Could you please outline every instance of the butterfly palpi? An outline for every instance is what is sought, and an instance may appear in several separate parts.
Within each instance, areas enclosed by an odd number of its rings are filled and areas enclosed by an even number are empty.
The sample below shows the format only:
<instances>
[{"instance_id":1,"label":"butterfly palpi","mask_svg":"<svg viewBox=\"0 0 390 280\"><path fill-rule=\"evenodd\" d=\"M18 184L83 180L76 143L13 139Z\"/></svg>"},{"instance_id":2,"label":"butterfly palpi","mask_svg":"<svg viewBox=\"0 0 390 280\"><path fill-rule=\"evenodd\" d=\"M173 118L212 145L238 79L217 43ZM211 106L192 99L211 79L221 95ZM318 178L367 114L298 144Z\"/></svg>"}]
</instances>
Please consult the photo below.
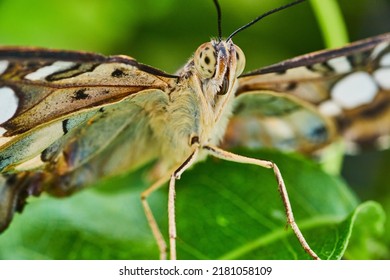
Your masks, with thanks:
<instances>
[{"instance_id":1,"label":"butterfly palpi","mask_svg":"<svg viewBox=\"0 0 390 280\"><path fill-rule=\"evenodd\" d=\"M384 34L354 43L339 49L313 53L244 74L245 57L240 48L232 42L233 34L224 41L221 37L201 45L183 68L173 75L140 63L128 56L103 56L91 53L30 48L0 47L0 230L7 228L15 212L21 211L28 196L46 191L59 194L70 193L101 178L126 173L153 160L157 160L157 181L142 193L142 204L163 259L167 258L167 246L147 201L152 192L169 182L168 206L170 258L176 259L175 182L187 168L209 155L225 160L272 169L285 209L287 220L305 251L315 259L319 258L306 241L295 221L284 182L278 166L270 161L245 157L219 148L220 143L230 146L251 142L283 149L311 152L329 144L337 133L343 135L350 141L365 143L385 139L390 132L390 34Z\"/></svg>"}]
</instances>

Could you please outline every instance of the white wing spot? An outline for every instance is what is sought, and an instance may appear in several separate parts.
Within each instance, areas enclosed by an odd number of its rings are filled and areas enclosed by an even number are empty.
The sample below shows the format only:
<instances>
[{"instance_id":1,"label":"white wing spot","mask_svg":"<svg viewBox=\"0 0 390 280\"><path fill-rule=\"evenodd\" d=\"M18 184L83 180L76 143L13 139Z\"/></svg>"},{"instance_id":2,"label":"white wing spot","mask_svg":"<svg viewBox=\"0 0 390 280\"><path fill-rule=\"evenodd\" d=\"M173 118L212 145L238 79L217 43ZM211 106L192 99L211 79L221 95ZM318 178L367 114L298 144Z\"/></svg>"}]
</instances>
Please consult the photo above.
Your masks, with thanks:
<instances>
[{"instance_id":1,"label":"white wing spot","mask_svg":"<svg viewBox=\"0 0 390 280\"><path fill-rule=\"evenodd\" d=\"M0 89L0 124L4 123L5 122L11 118L15 113L18 107L18 102L19 100L15 93L11 88L7 87L3 87L1 88Z\"/></svg>"},{"instance_id":2,"label":"white wing spot","mask_svg":"<svg viewBox=\"0 0 390 280\"><path fill-rule=\"evenodd\" d=\"M3 134L7 131L5 130L4 129L0 127L0 151L2 147L2 146L6 144L15 138L17 136L9 137L3 137Z\"/></svg>"},{"instance_id":3,"label":"white wing spot","mask_svg":"<svg viewBox=\"0 0 390 280\"><path fill-rule=\"evenodd\" d=\"M321 113L327 116L335 116L339 115L342 111L342 110L339 105L334 102L330 100L328 100L323 102L319 105L319 109Z\"/></svg>"},{"instance_id":4,"label":"white wing spot","mask_svg":"<svg viewBox=\"0 0 390 280\"><path fill-rule=\"evenodd\" d=\"M24 152L25 152L26 155L33 155L37 153L42 151L55 141L59 139L63 134L62 121L58 121L58 122L53 123L42 128L34 133L33 137L31 138L31 142Z\"/></svg>"},{"instance_id":5,"label":"white wing spot","mask_svg":"<svg viewBox=\"0 0 390 280\"><path fill-rule=\"evenodd\" d=\"M379 149L380 149L384 150L389 148L390 146L390 135L383 135L381 136L377 139L376 144L378 148Z\"/></svg>"},{"instance_id":6,"label":"white wing spot","mask_svg":"<svg viewBox=\"0 0 390 280\"><path fill-rule=\"evenodd\" d=\"M5 60L0 60L0 75L2 75L7 69L9 65L9 62Z\"/></svg>"},{"instance_id":7,"label":"white wing spot","mask_svg":"<svg viewBox=\"0 0 390 280\"><path fill-rule=\"evenodd\" d=\"M371 54L372 59L376 59L378 55L380 55L389 45L389 43L385 42L381 42L383 43L378 44L373 50Z\"/></svg>"},{"instance_id":8,"label":"white wing spot","mask_svg":"<svg viewBox=\"0 0 390 280\"><path fill-rule=\"evenodd\" d=\"M386 53L388 54L383 55L381 59L380 60L379 65L383 67L390 66L390 53Z\"/></svg>"},{"instance_id":9,"label":"white wing spot","mask_svg":"<svg viewBox=\"0 0 390 280\"><path fill-rule=\"evenodd\" d=\"M26 171L36 169L44 165L44 163L41 159L41 154L40 154L36 156L35 157L20 164L15 167L15 171L21 172L22 171Z\"/></svg>"},{"instance_id":10,"label":"white wing spot","mask_svg":"<svg viewBox=\"0 0 390 280\"><path fill-rule=\"evenodd\" d=\"M270 117L272 118L267 119L263 124L268 133L268 134L272 141L272 143L275 147L286 150L292 150L296 148L296 144L294 140L295 136L291 125L284 120L278 118L274 118Z\"/></svg>"},{"instance_id":11,"label":"white wing spot","mask_svg":"<svg viewBox=\"0 0 390 280\"><path fill-rule=\"evenodd\" d=\"M66 70L72 67L77 64L75 62L63 61L56 61L51 65L43 67L34 72L30 73L25 76L26 79L34 81L39 80L43 80L48 76L54 74L54 73Z\"/></svg>"},{"instance_id":12,"label":"white wing spot","mask_svg":"<svg viewBox=\"0 0 390 280\"><path fill-rule=\"evenodd\" d=\"M3 135L6 131L4 128L0 127L0 137L3 136ZM0 142L0 147L2 144L0 140Z\"/></svg>"},{"instance_id":13,"label":"white wing spot","mask_svg":"<svg viewBox=\"0 0 390 280\"><path fill-rule=\"evenodd\" d=\"M390 68L383 68L376 70L373 74L374 78L381 88L386 89L390 89Z\"/></svg>"},{"instance_id":14,"label":"white wing spot","mask_svg":"<svg viewBox=\"0 0 390 280\"><path fill-rule=\"evenodd\" d=\"M342 79L332 88L331 93L332 98L336 103L342 107L347 109L351 109L371 102L377 94L378 88L374 80L368 73L364 72L356 72L349 75Z\"/></svg>"},{"instance_id":15,"label":"white wing spot","mask_svg":"<svg viewBox=\"0 0 390 280\"><path fill-rule=\"evenodd\" d=\"M346 73L351 71L352 69L352 67L350 63L347 59L346 57L337 57L327 61L327 64L331 66L337 74L338 73Z\"/></svg>"}]
</instances>

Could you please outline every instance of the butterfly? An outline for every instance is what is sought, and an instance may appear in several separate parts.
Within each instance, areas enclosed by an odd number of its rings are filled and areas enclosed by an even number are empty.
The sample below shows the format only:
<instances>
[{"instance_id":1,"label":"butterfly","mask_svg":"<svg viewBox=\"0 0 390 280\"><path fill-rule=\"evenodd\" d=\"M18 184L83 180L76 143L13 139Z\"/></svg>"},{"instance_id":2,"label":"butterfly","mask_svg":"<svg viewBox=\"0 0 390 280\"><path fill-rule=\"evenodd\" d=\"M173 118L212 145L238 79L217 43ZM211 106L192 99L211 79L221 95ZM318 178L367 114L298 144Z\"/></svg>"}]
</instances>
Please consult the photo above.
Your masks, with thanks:
<instances>
[{"instance_id":1,"label":"butterfly","mask_svg":"<svg viewBox=\"0 0 390 280\"><path fill-rule=\"evenodd\" d=\"M183 68L173 75L143 64L130 57L122 56L107 57L91 53L52 50L36 48L0 48L0 193L0 228L5 229L11 221L14 212L22 210L27 196L45 191L58 195L67 195L101 178L113 176L133 170L156 159L156 182L143 193L143 206L159 246L162 258L166 258L166 245L148 204L147 197L156 189L169 182L170 247L175 249L174 190L175 181L189 167L209 155L228 160L255 164L273 170L284 198L288 221L305 249L313 257L318 257L307 244L294 221L282 177L276 163L243 157L226 151L217 146L221 143L222 147L245 146L270 146L287 150L297 150L309 153L325 147L340 134L353 143L363 144L384 142L389 133L389 103L390 34L383 34L335 50L313 53L244 74L245 57L241 49L230 40L217 39L201 45ZM174 249L170 258L175 258Z\"/></svg>"}]
</instances>

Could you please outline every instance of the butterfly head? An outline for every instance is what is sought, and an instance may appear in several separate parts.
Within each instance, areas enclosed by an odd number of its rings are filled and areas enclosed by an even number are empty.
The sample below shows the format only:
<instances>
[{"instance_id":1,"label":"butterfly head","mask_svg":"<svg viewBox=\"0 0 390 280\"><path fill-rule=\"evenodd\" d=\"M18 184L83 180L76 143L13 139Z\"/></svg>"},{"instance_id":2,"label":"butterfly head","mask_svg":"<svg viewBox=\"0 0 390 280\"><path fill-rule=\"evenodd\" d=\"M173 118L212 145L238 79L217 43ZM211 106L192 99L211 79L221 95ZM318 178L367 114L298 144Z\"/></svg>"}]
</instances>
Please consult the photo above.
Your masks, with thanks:
<instances>
[{"instance_id":1,"label":"butterfly head","mask_svg":"<svg viewBox=\"0 0 390 280\"><path fill-rule=\"evenodd\" d=\"M196 51L193 59L196 76L200 79L202 84L204 93L214 95L224 95L232 90L236 79L243 71L245 66L245 57L242 51L238 46L234 45L232 41L225 41L211 40L213 41L202 44Z\"/></svg>"}]
</instances>

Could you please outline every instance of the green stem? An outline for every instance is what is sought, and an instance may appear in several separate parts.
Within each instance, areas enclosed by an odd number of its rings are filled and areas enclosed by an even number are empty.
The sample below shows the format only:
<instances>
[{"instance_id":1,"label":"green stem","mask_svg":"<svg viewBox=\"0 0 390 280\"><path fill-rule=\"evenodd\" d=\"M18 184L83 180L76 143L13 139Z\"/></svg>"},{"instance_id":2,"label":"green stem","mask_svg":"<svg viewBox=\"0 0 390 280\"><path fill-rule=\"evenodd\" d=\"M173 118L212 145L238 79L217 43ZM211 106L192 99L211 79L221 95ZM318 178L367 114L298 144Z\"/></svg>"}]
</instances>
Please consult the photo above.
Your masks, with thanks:
<instances>
[{"instance_id":1,"label":"green stem","mask_svg":"<svg viewBox=\"0 0 390 280\"><path fill-rule=\"evenodd\" d=\"M346 44L349 40L348 41L347 29L339 6L336 0L310 0L312 7L320 27L326 46L329 48L339 47Z\"/></svg>"}]
</instances>

